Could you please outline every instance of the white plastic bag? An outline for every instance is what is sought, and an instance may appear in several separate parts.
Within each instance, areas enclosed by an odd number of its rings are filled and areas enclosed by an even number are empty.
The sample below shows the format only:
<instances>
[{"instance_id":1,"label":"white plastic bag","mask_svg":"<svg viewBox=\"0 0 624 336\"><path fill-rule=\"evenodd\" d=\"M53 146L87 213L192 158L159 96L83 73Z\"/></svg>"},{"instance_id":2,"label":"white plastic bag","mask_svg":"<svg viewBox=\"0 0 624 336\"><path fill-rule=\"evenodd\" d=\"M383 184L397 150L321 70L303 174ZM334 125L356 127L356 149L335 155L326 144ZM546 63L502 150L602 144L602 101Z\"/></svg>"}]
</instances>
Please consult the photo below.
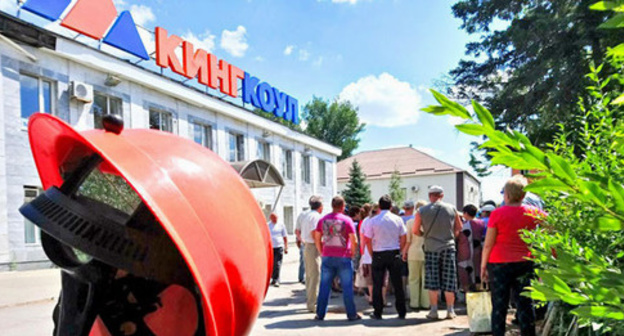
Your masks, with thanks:
<instances>
[{"instance_id":1,"label":"white plastic bag","mask_svg":"<svg viewBox=\"0 0 624 336\"><path fill-rule=\"evenodd\" d=\"M467 309L470 331L475 333L479 332L491 332L491 317L492 311L491 298L491 294L488 290L483 292L471 292L466 294Z\"/></svg>"}]
</instances>

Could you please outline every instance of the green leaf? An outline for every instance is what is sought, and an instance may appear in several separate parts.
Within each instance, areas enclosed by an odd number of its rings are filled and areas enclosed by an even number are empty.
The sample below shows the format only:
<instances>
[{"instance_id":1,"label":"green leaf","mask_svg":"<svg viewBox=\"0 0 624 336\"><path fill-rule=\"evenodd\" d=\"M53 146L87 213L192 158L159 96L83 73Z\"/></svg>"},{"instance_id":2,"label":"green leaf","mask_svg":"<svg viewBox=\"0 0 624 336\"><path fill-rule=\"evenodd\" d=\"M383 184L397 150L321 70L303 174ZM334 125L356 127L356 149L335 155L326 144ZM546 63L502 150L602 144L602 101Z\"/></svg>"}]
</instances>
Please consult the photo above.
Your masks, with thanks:
<instances>
[{"instance_id":1,"label":"green leaf","mask_svg":"<svg viewBox=\"0 0 624 336\"><path fill-rule=\"evenodd\" d=\"M598 2L593 4L588 7L592 10L601 11L606 11L611 10L618 5L615 2L611 1L600 1Z\"/></svg>"},{"instance_id":2,"label":"green leaf","mask_svg":"<svg viewBox=\"0 0 624 336\"><path fill-rule=\"evenodd\" d=\"M608 184L609 190L617 210L622 213L624 213L624 188L621 184L617 183L614 183L614 182L610 180Z\"/></svg>"},{"instance_id":3,"label":"green leaf","mask_svg":"<svg viewBox=\"0 0 624 336\"><path fill-rule=\"evenodd\" d=\"M600 25L599 26L598 28L605 29L615 29L624 27L624 14L618 14L616 15Z\"/></svg>"},{"instance_id":4,"label":"green leaf","mask_svg":"<svg viewBox=\"0 0 624 336\"><path fill-rule=\"evenodd\" d=\"M592 317L596 318L607 319L624 320L624 312L622 308L618 308L606 306L583 306L570 311L574 314L583 317Z\"/></svg>"},{"instance_id":5,"label":"green leaf","mask_svg":"<svg viewBox=\"0 0 624 336\"><path fill-rule=\"evenodd\" d=\"M565 159L553 153L547 154L549 165L555 175L560 178L567 179L572 182L576 180L577 176L572 167Z\"/></svg>"},{"instance_id":6,"label":"green leaf","mask_svg":"<svg viewBox=\"0 0 624 336\"><path fill-rule=\"evenodd\" d=\"M624 11L624 5L618 4L618 2L616 1L600 1L598 2L593 4L588 7L592 10L601 11L611 11L620 12Z\"/></svg>"},{"instance_id":7,"label":"green leaf","mask_svg":"<svg viewBox=\"0 0 624 336\"><path fill-rule=\"evenodd\" d=\"M621 221L613 217L609 216L603 216L598 219L598 228L602 231L617 231L621 230L623 226Z\"/></svg>"},{"instance_id":8,"label":"green leaf","mask_svg":"<svg viewBox=\"0 0 624 336\"><path fill-rule=\"evenodd\" d=\"M591 181L579 181L577 184L582 194L586 197L588 201L591 201L602 206L606 206L606 201L607 199L606 192L598 183Z\"/></svg>"},{"instance_id":9,"label":"green leaf","mask_svg":"<svg viewBox=\"0 0 624 336\"><path fill-rule=\"evenodd\" d=\"M461 124L454 127L463 133L476 136L484 135L488 132L487 131L484 126L477 124Z\"/></svg>"},{"instance_id":10,"label":"green leaf","mask_svg":"<svg viewBox=\"0 0 624 336\"><path fill-rule=\"evenodd\" d=\"M608 48L607 53L608 56L615 57L620 57L624 56L624 43L622 43L612 48Z\"/></svg>"},{"instance_id":11,"label":"green leaf","mask_svg":"<svg viewBox=\"0 0 624 336\"><path fill-rule=\"evenodd\" d=\"M619 95L616 99L611 102L612 105L620 105L624 103L624 94Z\"/></svg>"},{"instance_id":12,"label":"green leaf","mask_svg":"<svg viewBox=\"0 0 624 336\"><path fill-rule=\"evenodd\" d=\"M429 113L436 115L441 115L450 114L450 113L446 107L440 106L433 106L433 105L421 109L421 111Z\"/></svg>"},{"instance_id":13,"label":"green leaf","mask_svg":"<svg viewBox=\"0 0 624 336\"><path fill-rule=\"evenodd\" d=\"M484 126L489 128L491 129L495 129L495 122L493 117L489 111L484 107L474 100L472 100L472 105L475 112L478 118Z\"/></svg>"},{"instance_id":14,"label":"green leaf","mask_svg":"<svg viewBox=\"0 0 624 336\"><path fill-rule=\"evenodd\" d=\"M533 182L523 189L526 191L533 192L540 194L547 191L566 192L570 191L571 189L569 186L560 180L550 177L540 179Z\"/></svg>"},{"instance_id":15,"label":"green leaf","mask_svg":"<svg viewBox=\"0 0 624 336\"><path fill-rule=\"evenodd\" d=\"M472 119L469 112L462 106L456 102L452 101L442 94L432 89L431 88L431 93L433 94L435 99L443 106L447 108L449 113L448 114L466 119Z\"/></svg>"}]
</instances>

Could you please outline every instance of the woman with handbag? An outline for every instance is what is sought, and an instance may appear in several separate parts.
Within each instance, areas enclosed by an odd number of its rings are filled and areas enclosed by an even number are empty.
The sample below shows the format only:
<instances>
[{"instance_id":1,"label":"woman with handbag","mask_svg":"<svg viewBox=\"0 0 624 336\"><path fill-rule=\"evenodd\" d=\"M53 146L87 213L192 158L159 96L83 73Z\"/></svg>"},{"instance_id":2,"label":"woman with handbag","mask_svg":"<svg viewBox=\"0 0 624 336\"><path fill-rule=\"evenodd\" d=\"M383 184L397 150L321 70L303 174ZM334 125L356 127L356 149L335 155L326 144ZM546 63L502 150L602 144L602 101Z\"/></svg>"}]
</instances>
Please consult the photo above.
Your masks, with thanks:
<instances>
[{"instance_id":1,"label":"woman with handbag","mask_svg":"<svg viewBox=\"0 0 624 336\"><path fill-rule=\"evenodd\" d=\"M491 290L492 310L492 332L494 336L505 336L507 312L511 293L513 292L517 305L517 312L519 325L522 336L536 336L535 323L535 317L531 299L520 295L530 285L530 281L534 276L534 265L530 259L530 252L527 244L521 239L522 230L534 230L546 214L542 211L532 206L523 205L522 201L525 195L524 188L527 184L527 179L520 175L515 175L504 186L504 199L505 205L492 212L489 221L482 258L481 269L481 276L484 282L489 280Z\"/></svg>"}]
</instances>

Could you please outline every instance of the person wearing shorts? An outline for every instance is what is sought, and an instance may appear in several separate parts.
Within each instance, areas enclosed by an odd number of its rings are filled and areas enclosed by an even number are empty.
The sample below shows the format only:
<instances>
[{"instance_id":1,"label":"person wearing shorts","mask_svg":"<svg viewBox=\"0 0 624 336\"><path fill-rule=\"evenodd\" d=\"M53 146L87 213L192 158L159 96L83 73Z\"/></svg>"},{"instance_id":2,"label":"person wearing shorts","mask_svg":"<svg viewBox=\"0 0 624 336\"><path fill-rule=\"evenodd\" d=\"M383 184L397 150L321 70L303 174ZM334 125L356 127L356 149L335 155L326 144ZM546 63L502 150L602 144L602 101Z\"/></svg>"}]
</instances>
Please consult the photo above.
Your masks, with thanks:
<instances>
[{"instance_id":1,"label":"person wearing shorts","mask_svg":"<svg viewBox=\"0 0 624 336\"><path fill-rule=\"evenodd\" d=\"M425 266L425 287L429 292L430 310L426 318L433 319L438 319L438 291L443 290L447 306L447 319L454 319L456 315L454 310L455 294L458 288L455 240L462 230L462 222L456 210L452 205L442 202L444 191L442 187L433 185L429 189L429 199L431 203L420 208L415 216L413 231L415 235L424 236Z\"/></svg>"}]
</instances>

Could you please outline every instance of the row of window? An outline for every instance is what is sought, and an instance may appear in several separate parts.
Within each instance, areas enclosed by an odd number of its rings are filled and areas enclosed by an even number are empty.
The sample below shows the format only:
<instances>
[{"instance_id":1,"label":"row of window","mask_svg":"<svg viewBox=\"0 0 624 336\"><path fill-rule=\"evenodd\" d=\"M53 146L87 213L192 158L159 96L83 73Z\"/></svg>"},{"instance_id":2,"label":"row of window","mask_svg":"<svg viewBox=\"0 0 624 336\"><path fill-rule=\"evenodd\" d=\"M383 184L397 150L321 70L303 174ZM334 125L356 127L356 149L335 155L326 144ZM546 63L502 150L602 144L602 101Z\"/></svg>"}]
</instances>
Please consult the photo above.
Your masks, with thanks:
<instances>
[{"instance_id":1,"label":"row of window","mask_svg":"<svg viewBox=\"0 0 624 336\"><path fill-rule=\"evenodd\" d=\"M20 94L22 127L26 128L28 119L32 114L39 111L54 114L55 110L55 82L26 74L20 74ZM103 129L102 120L105 115L114 114L123 117L123 99L95 91L92 107L95 129ZM174 117L172 113L159 109L149 107L149 128L174 133ZM228 132L228 152L227 159L232 162L245 160L245 136L234 132ZM193 121L191 122L192 138L195 142L210 149L215 150L213 146L213 129L211 125ZM293 180L293 151L288 149L282 149L282 156L281 161L283 177L288 180ZM311 184L311 156L303 155L301 171L303 183ZM271 143L259 141L257 148L257 158L271 162ZM326 162L319 159L319 183L323 186L327 186Z\"/></svg>"}]
</instances>

